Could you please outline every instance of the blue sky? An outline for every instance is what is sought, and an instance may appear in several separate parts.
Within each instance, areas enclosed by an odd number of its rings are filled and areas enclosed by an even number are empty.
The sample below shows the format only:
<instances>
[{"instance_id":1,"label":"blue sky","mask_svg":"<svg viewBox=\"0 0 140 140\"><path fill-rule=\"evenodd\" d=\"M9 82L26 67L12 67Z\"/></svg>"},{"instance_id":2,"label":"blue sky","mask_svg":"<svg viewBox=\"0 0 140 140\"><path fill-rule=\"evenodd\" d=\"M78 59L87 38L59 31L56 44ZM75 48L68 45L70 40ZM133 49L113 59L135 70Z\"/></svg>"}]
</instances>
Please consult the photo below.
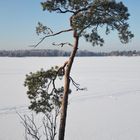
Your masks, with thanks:
<instances>
[{"instance_id":1,"label":"blue sky","mask_svg":"<svg viewBox=\"0 0 140 140\"><path fill-rule=\"evenodd\" d=\"M42 11L41 5L40 4L41 0L0 0L0 50L6 49L4 50L25 49L32 49L28 46L36 44L39 40L40 38L41 37L36 35L35 28L37 24L38 20L39 21L51 28L55 31L60 31L61 29L65 29L69 28L68 20L67 15L61 14L50 14L46 12ZM104 36L105 42L104 46L102 47L93 47L82 39L81 40L79 48L82 49L86 49L94 51L102 51L123 50L140 50L140 41L139 37L140 29L139 24L140 26L140 7L139 9L140 1L138 0L123 0L123 1L128 8L131 15L129 20L130 26L131 31L135 34L135 38L128 44L125 45L121 44L119 40L116 32L112 32L109 36ZM71 34L66 33L66 34L59 36L51 38L46 39L38 48L39 49L44 48L42 49L53 48L51 44L53 42L65 42L69 41L72 43L73 39L71 38ZM65 47L64 48L65 50L69 50L69 48ZM57 47L54 48L57 49Z\"/></svg>"}]
</instances>

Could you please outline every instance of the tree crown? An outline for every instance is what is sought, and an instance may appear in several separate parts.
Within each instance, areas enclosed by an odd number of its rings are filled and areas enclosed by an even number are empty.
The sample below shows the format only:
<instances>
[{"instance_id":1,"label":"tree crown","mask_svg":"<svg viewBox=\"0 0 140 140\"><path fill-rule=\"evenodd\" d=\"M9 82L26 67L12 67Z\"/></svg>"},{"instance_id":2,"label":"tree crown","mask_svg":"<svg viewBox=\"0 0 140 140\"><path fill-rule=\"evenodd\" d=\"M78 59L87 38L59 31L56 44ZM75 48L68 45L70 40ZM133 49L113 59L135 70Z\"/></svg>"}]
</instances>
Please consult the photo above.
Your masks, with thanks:
<instances>
[{"instance_id":1,"label":"tree crown","mask_svg":"<svg viewBox=\"0 0 140 140\"><path fill-rule=\"evenodd\" d=\"M121 2L117 2L114 0L48 0L46 1L41 3L43 10L46 10L50 12L63 13L71 13L70 21L70 25L72 29L78 33L78 36L82 36L87 40L85 41L91 42L93 46L98 45L102 46L104 42L103 38L99 35L98 31L99 27L105 26L106 30L105 31L106 34L109 34L111 30L116 30L118 31L118 35L122 43L128 43L134 36L129 29L129 25L127 21L128 21L130 15L128 12L128 8Z\"/></svg>"}]
</instances>

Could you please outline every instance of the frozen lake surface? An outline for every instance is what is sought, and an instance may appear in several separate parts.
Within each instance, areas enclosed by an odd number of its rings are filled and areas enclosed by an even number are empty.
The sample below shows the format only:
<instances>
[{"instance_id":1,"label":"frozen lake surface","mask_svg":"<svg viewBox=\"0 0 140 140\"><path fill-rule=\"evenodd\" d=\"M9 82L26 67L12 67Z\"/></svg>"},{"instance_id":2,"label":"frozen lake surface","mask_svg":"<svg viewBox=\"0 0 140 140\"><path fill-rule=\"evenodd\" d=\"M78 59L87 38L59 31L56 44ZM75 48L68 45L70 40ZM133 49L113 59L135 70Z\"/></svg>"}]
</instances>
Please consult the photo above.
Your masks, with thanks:
<instances>
[{"instance_id":1,"label":"frozen lake surface","mask_svg":"<svg viewBox=\"0 0 140 140\"><path fill-rule=\"evenodd\" d=\"M73 91L69 98L69 102L67 122L66 133L66 140L140 140L140 72L140 57L86 57L80 58L76 57L72 70L72 74L71 75L75 81L79 83L82 87L86 87L88 91L82 91L76 92L74 88L71 87ZM1 57L0 60L0 140L24 140L24 130L21 123L19 118L15 110L24 114L24 111L26 114L26 108L29 102L26 93L26 89L23 85L25 79L25 75L32 71L33 72L42 69L40 68L48 69L52 66L59 65L60 67L67 58L63 57L50 57L42 58L36 57L26 58L7 58Z\"/></svg>"}]
</instances>

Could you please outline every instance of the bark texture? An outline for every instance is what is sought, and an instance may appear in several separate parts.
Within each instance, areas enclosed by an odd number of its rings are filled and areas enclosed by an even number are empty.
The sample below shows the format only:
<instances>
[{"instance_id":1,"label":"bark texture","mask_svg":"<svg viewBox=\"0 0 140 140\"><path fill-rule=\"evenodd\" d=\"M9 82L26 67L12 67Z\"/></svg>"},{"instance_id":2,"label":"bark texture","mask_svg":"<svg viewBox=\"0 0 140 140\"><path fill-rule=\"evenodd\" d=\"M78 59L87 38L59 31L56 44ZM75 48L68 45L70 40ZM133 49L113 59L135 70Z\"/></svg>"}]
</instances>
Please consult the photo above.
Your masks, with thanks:
<instances>
[{"instance_id":1,"label":"bark texture","mask_svg":"<svg viewBox=\"0 0 140 140\"><path fill-rule=\"evenodd\" d=\"M64 84L64 93L63 97L61 110L60 123L59 132L59 136L58 140L64 140L65 134L66 119L67 115L68 98L70 83L70 74L73 62L74 62L74 59L78 48L78 44L79 38L76 31L74 31L74 44L73 49L70 56L66 67L65 70L64 81L65 79Z\"/></svg>"}]
</instances>

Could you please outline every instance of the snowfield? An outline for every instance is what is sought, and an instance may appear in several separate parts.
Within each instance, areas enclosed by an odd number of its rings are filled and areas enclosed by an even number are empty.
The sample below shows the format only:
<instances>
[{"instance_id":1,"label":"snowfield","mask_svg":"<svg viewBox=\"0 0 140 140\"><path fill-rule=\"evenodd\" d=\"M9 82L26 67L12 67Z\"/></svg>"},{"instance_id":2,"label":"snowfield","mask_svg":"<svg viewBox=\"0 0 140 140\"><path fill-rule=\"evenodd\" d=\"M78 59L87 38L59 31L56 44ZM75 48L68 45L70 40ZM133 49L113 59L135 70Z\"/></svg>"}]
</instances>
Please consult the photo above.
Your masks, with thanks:
<instances>
[{"instance_id":1,"label":"snowfield","mask_svg":"<svg viewBox=\"0 0 140 140\"><path fill-rule=\"evenodd\" d=\"M66 140L140 140L140 72L140 57L77 57L72 68L72 72L71 75L75 81L81 85L81 87L85 87L88 89L85 91L76 91L72 85L71 88L73 92L69 97L69 102L67 119L66 134ZM29 102L26 93L26 89L23 85L25 79L25 75L32 71L33 72L42 69L40 68L48 69L52 66L59 65L60 67L67 58L65 57L48 57L44 58L38 57L13 58L1 57L0 60L0 140L24 140L24 129L16 112L17 111L23 114L28 110L26 109Z\"/></svg>"}]
</instances>

